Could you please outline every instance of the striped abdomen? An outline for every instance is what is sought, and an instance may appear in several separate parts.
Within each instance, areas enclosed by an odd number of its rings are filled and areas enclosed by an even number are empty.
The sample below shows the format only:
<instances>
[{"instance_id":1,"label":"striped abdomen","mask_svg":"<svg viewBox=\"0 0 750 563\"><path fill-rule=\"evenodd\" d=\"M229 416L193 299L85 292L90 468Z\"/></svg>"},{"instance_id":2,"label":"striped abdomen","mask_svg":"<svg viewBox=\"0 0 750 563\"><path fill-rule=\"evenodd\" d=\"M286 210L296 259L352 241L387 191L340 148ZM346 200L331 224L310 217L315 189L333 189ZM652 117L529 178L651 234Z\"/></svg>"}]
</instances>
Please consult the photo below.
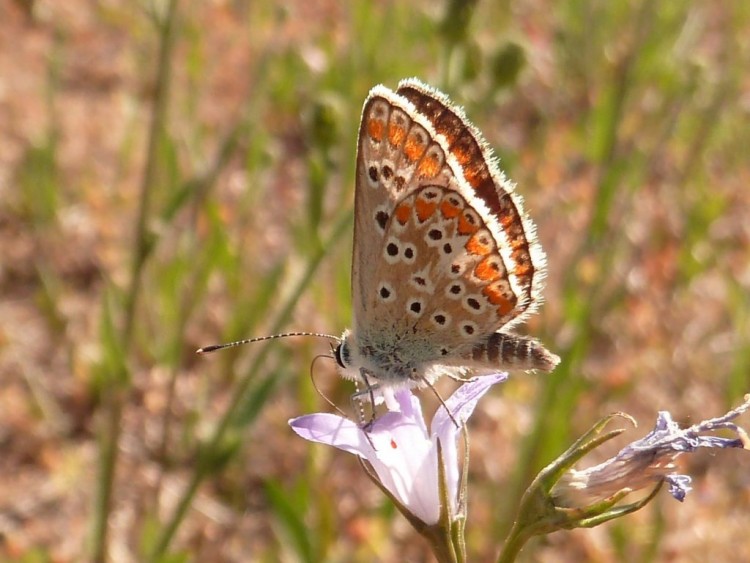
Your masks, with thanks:
<instances>
[{"instance_id":1,"label":"striped abdomen","mask_svg":"<svg viewBox=\"0 0 750 563\"><path fill-rule=\"evenodd\" d=\"M560 360L558 356L549 352L538 340L518 335L498 332L492 334L485 340L475 345L471 351L470 359L477 365L488 368L511 369L521 369L525 370L536 369L549 372L553 370Z\"/></svg>"}]
</instances>

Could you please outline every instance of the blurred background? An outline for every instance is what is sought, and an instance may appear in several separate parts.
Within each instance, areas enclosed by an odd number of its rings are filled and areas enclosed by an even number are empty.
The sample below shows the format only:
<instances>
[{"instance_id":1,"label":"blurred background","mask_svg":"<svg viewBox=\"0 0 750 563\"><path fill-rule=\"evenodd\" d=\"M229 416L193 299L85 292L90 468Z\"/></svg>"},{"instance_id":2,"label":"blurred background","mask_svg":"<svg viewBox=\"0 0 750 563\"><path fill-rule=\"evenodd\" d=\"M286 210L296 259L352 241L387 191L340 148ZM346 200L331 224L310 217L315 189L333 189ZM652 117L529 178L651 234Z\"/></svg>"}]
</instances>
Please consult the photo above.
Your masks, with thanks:
<instances>
[{"instance_id":1,"label":"blurred background","mask_svg":"<svg viewBox=\"0 0 750 563\"><path fill-rule=\"evenodd\" d=\"M658 410L669 410L682 425L724 413L750 391L750 73L750 4L741 0L720 2L654 0L343 2L324 0L265 2L222 1L0 0L0 559L23 561L430 561L428 547L366 478L354 457L297 439L286 425L291 416L332 409L315 391L309 374L314 357L331 352L325 341L302 338L260 343L199 358L198 346L286 330L314 330L337 334L349 325L354 154L361 106L371 86L414 75L448 93L484 133L525 200L549 259L545 306L522 330L541 339L564 360L552 375L518 373L481 402L472 420L468 542L471 561L493 561L527 482L601 416L617 411L629 412L641 425L586 460L590 465L649 432ZM750 561L750 457L734 450L680 458L680 470L693 476L695 489L681 505L664 492L642 511L595 529L556 533L533 541L522 555L525 561ZM315 362L315 381L333 402L348 409L351 384L339 380L332 360Z\"/></svg>"}]
</instances>

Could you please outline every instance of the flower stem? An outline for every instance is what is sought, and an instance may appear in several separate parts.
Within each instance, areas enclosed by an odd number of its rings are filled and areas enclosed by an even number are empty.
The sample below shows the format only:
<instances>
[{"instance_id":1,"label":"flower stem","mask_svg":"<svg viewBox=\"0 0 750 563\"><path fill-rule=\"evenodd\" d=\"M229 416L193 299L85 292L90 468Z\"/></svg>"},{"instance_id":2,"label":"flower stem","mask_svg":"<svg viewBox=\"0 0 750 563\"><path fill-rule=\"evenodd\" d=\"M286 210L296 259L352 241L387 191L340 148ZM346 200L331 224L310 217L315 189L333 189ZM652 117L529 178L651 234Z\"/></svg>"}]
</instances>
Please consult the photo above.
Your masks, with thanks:
<instances>
[{"instance_id":1,"label":"flower stem","mask_svg":"<svg viewBox=\"0 0 750 563\"><path fill-rule=\"evenodd\" d=\"M451 541L451 535L449 530L444 530L441 526L431 526L421 530L422 534L428 541L436 558L439 563L463 563L466 559L459 556L459 552L455 548Z\"/></svg>"},{"instance_id":2,"label":"flower stem","mask_svg":"<svg viewBox=\"0 0 750 563\"><path fill-rule=\"evenodd\" d=\"M522 527L516 522L513 526L507 538L497 561L497 563L511 563L515 561L518 555L530 537L529 533L523 533Z\"/></svg>"}]
</instances>

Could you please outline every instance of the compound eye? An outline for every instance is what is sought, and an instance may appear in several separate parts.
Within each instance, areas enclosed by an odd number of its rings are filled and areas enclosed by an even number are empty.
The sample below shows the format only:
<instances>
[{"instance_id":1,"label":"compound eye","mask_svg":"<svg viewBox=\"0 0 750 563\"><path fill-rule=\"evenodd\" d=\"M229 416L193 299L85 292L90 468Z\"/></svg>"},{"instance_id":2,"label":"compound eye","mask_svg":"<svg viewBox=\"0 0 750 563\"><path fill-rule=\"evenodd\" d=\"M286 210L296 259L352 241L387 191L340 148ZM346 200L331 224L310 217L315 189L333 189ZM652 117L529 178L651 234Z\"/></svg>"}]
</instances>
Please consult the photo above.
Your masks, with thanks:
<instances>
[{"instance_id":1,"label":"compound eye","mask_svg":"<svg viewBox=\"0 0 750 563\"><path fill-rule=\"evenodd\" d=\"M347 367L346 363L349 359L349 355L348 351L345 347L345 344L342 342L335 347L334 352L334 356L337 363L340 367L345 368Z\"/></svg>"}]
</instances>

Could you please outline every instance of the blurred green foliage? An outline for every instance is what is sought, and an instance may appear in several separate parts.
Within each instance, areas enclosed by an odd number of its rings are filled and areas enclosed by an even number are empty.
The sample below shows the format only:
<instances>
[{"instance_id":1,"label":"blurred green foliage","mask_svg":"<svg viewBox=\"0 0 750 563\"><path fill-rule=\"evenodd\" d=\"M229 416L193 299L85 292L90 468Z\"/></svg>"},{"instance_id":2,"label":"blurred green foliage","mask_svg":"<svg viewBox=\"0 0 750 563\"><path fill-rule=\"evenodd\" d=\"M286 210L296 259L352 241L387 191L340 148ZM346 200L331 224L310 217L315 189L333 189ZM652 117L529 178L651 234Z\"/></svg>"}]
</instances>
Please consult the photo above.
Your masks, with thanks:
<instances>
[{"instance_id":1,"label":"blurred green foliage","mask_svg":"<svg viewBox=\"0 0 750 563\"><path fill-rule=\"evenodd\" d=\"M747 118L750 6L742 2L571 1L538 2L216 3L94 3L85 10L101 26L104 69L82 40L69 14L50 19L41 3L25 2L17 21L51 37L44 58L46 73L39 95L48 114L44 132L27 142L10 172L16 191L6 204L5 224L20 223L33 249L31 274L12 264L3 282L11 289L23 287L31 309L44 311L47 350L66 350L62 377L81 387L90 409L82 426L99 438L99 493L86 516L93 535L77 555L103 561L115 543L139 536L143 545L128 545L135 560L392 561L423 557L425 548L396 525L397 514L378 499L355 463L296 442L284 420L311 408L328 409L308 378L313 357L329 352L319 341L264 342L205 358L193 355L201 345L294 329L337 333L350 322L349 282L354 160L359 113L369 87L415 75L449 93L496 148L540 230L550 265L546 306L527 328L564 359L554 375L517 375L505 390L506 411L527 413L527 423L503 422L491 411L476 440L496 440L499 447L479 448L473 467L467 538L472 561L492 558L529 480L598 417L618 408L647 418L663 407L686 417L705 405L730 405L749 388L750 326L748 311L748 219ZM629 534L628 519L609 525L610 560L655 560L670 527L653 511L648 533ZM107 105L113 123L91 106L90 118L119 138L87 136L89 157L67 162L70 140L85 133L71 124L70 101L77 91ZM96 236L82 251L95 254L96 282L85 276L77 260L66 270L59 258L77 253L68 216L82 208ZM347 409L350 384L336 381L331 361L315 364L315 376L331 400ZM202 493L233 516L213 521L197 507ZM111 517L128 499L131 486L136 517L124 524ZM69 318L64 300L73 294L86 300L85 315ZM56 546L25 550L21 561L46 561ZM160 478L135 484L149 465ZM144 449L137 455L123 445L124 436ZM62 433L60 441L74 444L82 436ZM577 554L574 540L560 548Z\"/></svg>"}]
</instances>

